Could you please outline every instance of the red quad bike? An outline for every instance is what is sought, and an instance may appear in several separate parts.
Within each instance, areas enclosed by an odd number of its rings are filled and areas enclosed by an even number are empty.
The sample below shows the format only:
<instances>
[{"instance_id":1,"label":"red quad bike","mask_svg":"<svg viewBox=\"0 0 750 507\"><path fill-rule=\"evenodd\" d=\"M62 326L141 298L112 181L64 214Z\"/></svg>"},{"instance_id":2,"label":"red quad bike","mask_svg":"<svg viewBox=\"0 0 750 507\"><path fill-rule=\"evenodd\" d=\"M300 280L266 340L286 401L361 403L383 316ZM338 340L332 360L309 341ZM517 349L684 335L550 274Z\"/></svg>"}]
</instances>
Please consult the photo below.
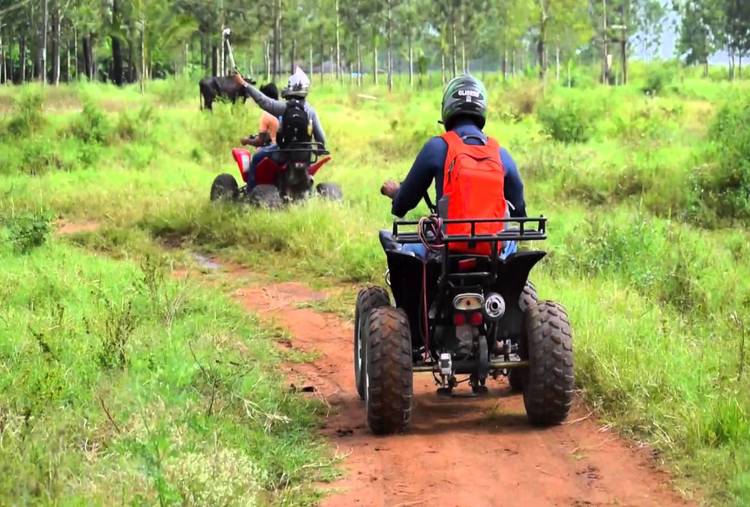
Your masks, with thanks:
<instances>
[{"instance_id":1,"label":"red quad bike","mask_svg":"<svg viewBox=\"0 0 750 507\"><path fill-rule=\"evenodd\" d=\"M528 277L533 266L545 256L545 252L532 250L519 251L503 258L499 254L503 242L546 240L546 218L446 220L429 217L418 221L395 221L392 231L381 231L380 240L386 254L388 266L386 282L391 288L393 302L386 288L368 287L358 293L355 313L354 348L355 382L359 394L365 402L368 425L374 434L388 434L403 431L409 426L413 403L413 373L433 374L440 395L454 396L453 391L461 382L468 381L473 397L487 392L486 379L507 376L512 390L522 392L528 420L535 425L559 425L567 416L573 399L574 379L571 329L566 311L559 303L538 300ZM458 245L473 247L479 243L490 244L490 255L456 253ZM476 234L477 223L503 222L504 230L496 234ZM403 249L403 245L423 243L429 252L426 261ZM446 234L444 225L461 224L462 234Z\"/></svg>"},{"instance_id":2,"label":"red quad bike","mask_svg":"<svg viewBox=\"0 0 750 507\"><path fill-rule=\"evenodd\" d=\"M342 191L338 185L330 183L321 183L314 186L314 177L323 165L332 159L320 143L312 142L306 142L279 149L260 162L256 169L254 188L249 189L247 183L252 154L250 150L242 148L232 149L232 155L238 166L244 184L241 188L233 176L225 173L217 176L213 182L210 195L211 202L221 200L247 202L254 205L276 208L286 203L307 198L315 191L323 197L337 201L342 199Z\"/></svg>"}]
</instances>

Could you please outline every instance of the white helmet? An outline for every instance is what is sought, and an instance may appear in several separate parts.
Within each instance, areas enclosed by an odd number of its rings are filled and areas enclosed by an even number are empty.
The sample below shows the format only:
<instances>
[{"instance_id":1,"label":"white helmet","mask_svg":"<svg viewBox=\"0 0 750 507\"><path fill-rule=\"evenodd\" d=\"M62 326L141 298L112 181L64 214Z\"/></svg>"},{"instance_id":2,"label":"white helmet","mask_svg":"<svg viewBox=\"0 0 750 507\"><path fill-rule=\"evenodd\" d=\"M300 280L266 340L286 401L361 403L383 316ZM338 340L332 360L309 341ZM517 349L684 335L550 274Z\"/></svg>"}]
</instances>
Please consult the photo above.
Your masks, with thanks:
<instances>
[{"instance_id":1,"label":"white helmet","mask_svg":"<svg viewBox=\"0 0 750 507\"><path fill-rule=\"evenodd\" d=\"M305 97L308 93L310 86L310 80L303 70L297 65L295 72L289 78L287 87L282 92L282 97Z\"/></svg>"}]
</instances>

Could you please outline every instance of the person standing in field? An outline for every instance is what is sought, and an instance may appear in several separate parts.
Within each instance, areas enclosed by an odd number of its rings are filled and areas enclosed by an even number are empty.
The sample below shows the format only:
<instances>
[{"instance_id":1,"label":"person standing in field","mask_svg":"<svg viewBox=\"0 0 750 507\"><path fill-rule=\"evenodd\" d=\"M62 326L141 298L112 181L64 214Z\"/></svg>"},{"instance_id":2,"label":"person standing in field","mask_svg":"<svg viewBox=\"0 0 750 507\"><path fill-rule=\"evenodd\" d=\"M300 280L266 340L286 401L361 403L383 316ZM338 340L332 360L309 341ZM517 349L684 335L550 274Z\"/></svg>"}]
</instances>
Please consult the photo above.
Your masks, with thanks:
<instances>
[{"instance_id":1,"label":"person standing in field","mask_svg":"<svg viewBox=\"0 0 750 507\"><path fill-rule=\"evenodd\" d=\"M508 151L499 147L498 143L483 132L487 116L487 92L483 82L466 73L451 80L445 88L442 101L442 122L446 132L441 136L434 137L427 142L418 155L405 179L401 184L388 180L381 186L381 193L392 199L392 214L399 217L414 209L428 192L434 179L436 186L435 192L439 215L443 218L495 218L509 215L514 218L526 217L523 183L515 162ZM426 254L425 246L417 244L402 246L422 257ZM471 198L466 198L467 190L456 192L452 191L458 185L473 189ZM467 159L476 160L471 170L461 170ZM515 244L509 241L503 254L507 255L515 251ZM450 179L465 179L460 184ZM476 155L481 150L481 157Z\"/></svg>"},{"instance_id":2,"label":"person standing in field","mask_svg":"<svg viewBox=\"0 0 750 507\"><path fill-rule=\"evenodd\" d=\"M279 118L263 110L259 121L258 134L249 136L240 140L243 146L248 145L257 147L261 147L276 143L276 135L279 128ZM279 92L275 83L271 82L261 87L259 91L271 99L278 100L279 96Z\"/></svg>"},{"instance_id":3,"label":"person standing in field","mask_svg":"<svg viewBox=\"0 0 750 507\"><path fill-rule=\"evenodd\" d=\"M284 124L285 113L290 112L295 113L290 117L300 117L299 112L306 117L306 127L309 137L320 144L319 148L324 149L326 140L324 131L316 111L306 100L310 87L310 80L301 68L297 67L294 73L289 78L287 86L282 91L282 97L286 100L276 100L266 95L243 79L239 73L234 76L235 83L246 88L250 96L260 108L273 116L281 118L277 136L281 136L285 133ZM259 163L267 157L273 157L280 147L276 144L272 144L258 150L253 156L248 173L248 184L251 189L255 184L255 172Z\"/></svg>"}]
</instances>

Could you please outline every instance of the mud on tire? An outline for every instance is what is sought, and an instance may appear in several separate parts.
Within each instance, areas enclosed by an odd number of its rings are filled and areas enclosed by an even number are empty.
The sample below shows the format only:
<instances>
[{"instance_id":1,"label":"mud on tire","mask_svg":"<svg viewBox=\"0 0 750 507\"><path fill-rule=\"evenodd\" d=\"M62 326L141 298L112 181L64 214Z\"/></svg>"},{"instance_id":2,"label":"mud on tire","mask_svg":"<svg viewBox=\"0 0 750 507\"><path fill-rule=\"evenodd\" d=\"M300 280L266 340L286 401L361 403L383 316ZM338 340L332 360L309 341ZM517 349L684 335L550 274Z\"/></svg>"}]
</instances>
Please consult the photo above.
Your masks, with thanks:
<instances>
[{"instance_id":1,"label":"mud on tire","mask_svg":"<svg viewBox=\"0 0 750 507\"><path fill-rule=\"evenodd\" d=\"M232 175L225 173L217 176L214 180L211 187L210 198L211 201L233 201L238 197L239 191L238 183Z\"/></svg>"},{"instance_id":2,"label":"mud on tire","mask_svg":"<svg viewBox=\"0 0 750 507\"><path fill-rule=\"evenodd\" d=\"M264 207L274 209L281 207L283 203L282 198L277 188L273 185L264 185L256 185L248 195L248 200L251 205Z\"/></svg>"},{"instance_id":3,"label":"mud on tire","mask_svg":"<svg viewBox=\"0 0 750 507\"><path fill-rule=\"evenodd\" d=\"M411 417L413 392L411 338L408 320L403 310L387 306L372 310L366 320L367 338L366 369L366 408L368 425L374 434L388 434L403 431L408 427Z\"/></svg>"},{"instance_id":4,"label":"mud on tire","mask_svg":"<svg viewBox=\"0 0 750 507\"><path fill-rule=\"evenodd\" d=\"M374 286L362 289L357 296L355 311L354 336L353 344L354 360L355 382L358 394L364 401L365 397L365 362L367 342L365 338L366 334L365 326L367 318L373 309L390 305L390 300L387 291L380 287Z\"/></svg>"},{"instance_id":5,"label":"mud on tire","mask_svg":"<svg viewBox=\"0 0 750 507\"><path fill-rule=\"evenodd\" d=\"M549 301L542 301L529 308L524 317L524 328L526 351L530 365L523 378L524 403L529 421L533 424L542 425L552 425L561 423L568 415L573 400L574 380L572 334L567 314L562 305Z\"/></svg>"},{"instance_id":6,"label":"mud on tire","mask_svg":"<svg viewBox=\"0 0 750 507\"><path fill-rule=\"evenodd\" d=\"M519 307L522 312L526 312L531 306L536 304L538 299L536 289L534 285L531 281L527 281L519 298ZM525 368L512 368L508 375L508 379L512 392L523 392L523 381L525 374ZM524 343L519 352L522 352L521 357L523 359L527 359L524 353L525 345Z\"/></svg>"}]
</instances>

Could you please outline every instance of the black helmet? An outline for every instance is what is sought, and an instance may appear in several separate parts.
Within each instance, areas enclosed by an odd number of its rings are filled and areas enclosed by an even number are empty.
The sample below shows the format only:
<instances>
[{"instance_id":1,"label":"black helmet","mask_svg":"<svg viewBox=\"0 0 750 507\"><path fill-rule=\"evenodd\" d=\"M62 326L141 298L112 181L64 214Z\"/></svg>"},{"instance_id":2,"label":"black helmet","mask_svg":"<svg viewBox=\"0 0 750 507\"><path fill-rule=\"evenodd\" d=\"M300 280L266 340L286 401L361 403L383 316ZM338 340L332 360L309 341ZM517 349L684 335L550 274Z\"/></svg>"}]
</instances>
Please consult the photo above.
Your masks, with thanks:
<instances>
[{"instance_id":1,"label":"black helmet","mask_svg":"<svg viewBox=\"0 0 750 507\"><path fill-rule=\"evenodd\" d=\"M485 124L487 111L487 92L483 83L478 79L468 74L463 74L452 79L445 88L442 101L442 121L445 126L446 130L450 130L453 119L459 116L467 116L475 119L479 128L483 128Z\"/></svg>"}]
</instances>

